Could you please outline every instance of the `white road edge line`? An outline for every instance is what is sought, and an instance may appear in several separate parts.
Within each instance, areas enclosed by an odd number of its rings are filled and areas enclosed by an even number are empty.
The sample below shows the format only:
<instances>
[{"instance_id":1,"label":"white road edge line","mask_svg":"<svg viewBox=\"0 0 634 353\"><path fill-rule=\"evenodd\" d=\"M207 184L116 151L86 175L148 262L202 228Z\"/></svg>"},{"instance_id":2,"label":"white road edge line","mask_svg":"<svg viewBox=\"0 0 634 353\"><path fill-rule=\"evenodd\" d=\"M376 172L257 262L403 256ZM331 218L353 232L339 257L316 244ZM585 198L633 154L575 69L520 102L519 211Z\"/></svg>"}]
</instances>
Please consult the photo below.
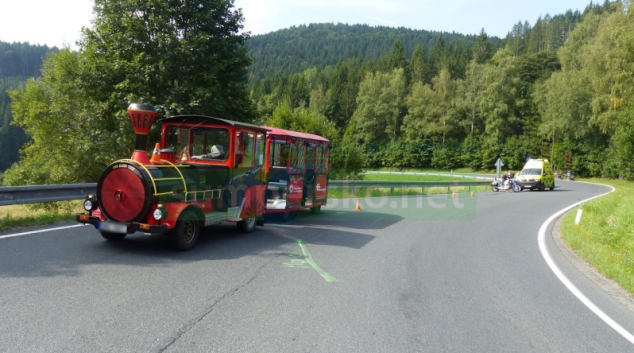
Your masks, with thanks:
<instances>
[{"instance_id":1,"label":"white road edge line","mask_svg":"<svg viewBox=\"0 0 634 353\"><path fill-rule=\"evenodd\" d=\"M46 232L64 229L67 229L76 227L85 226L82 224L79 224L75 225L61 227L51 228L34 231L19 233L11 234L0 236L0 239L10 238L15 237L33 234Z\"/></svg>"},{"instance_id":2,"label":"white road edge line","mask_svg":"<svg viewBox=\"0 0 634 353\"><path fill-rule=\"evenodd\" d=\"M591 301L568 279L556 265L546 247L545 241L546 231L551 222L569 210L581 204L599 197L604 196L615 191L614 187L609 186L612 190L606 193L583 200L561 210L550 217L542 224L538 234L538 242L541 253L550 268L558 278L567 288L573 294L594 313L612 328L632 344L634 344L634 336L626 330L600 309ZM595 185L604 185L591 183Z\"/></svg>"}]
</instances>

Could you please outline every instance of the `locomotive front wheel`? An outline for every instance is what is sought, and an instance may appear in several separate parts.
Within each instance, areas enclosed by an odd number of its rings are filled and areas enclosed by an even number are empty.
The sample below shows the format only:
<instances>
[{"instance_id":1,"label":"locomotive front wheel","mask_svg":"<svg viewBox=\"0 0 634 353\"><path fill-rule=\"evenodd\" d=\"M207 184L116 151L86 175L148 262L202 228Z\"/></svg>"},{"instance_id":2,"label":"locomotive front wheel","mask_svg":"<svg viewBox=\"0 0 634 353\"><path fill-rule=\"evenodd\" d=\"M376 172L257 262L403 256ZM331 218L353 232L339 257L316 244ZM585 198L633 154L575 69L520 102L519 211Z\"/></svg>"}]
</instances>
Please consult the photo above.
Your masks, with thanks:
<instances>
[{"instance_id":1,"label":"locomotive front wheel","mask_svg":"<svg viewBox=\"0 0 634 353\"><path fill-rule=\"evenodd\" d=\"M195 214L191 212L185 212L176 223L176 226L171 230L169 235L174 246L177 250L184 251L189 250L194 247L198 239L200 231L200 224Z\"/></svg>"},{"instance_id":2,"label":"locomotive front wheel","mask_svg":"<svg viewBox=\"0 0 634 353\"><path fill-rule=\"evenodd\" d=\"M245 233L249 233L253 231L256 227L257 219L258 218L254 216L237 222L237 226L240 231Z\"/></svg>"},{"instance_id":3,"label":"locomotive front wheel","mask_svg":"<svg viewBox=\"0 0 634 353\"><path fill-rule=\"evenodd\" d=\"M101 232L102 237L109 241L120 241L124 239L127 235L128 234L117 233L113 233L105 231L101 231L100 234Z\"/></svg>"}]
</instances>

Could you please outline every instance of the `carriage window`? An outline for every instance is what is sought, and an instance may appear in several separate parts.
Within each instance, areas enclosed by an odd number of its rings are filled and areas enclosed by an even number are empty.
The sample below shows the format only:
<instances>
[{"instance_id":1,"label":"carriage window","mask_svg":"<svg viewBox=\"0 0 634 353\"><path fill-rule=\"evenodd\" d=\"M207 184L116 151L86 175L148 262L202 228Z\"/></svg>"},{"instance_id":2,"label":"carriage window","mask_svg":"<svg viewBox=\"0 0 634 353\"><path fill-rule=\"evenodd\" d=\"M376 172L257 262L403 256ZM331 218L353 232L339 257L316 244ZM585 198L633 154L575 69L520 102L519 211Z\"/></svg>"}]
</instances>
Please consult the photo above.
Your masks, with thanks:
<instances>
[{"instance_id":1,"label":"carriage window","mask_svg":"<svg viewBox=\"0 0 634 353\"><path fill-rule=\"evenodd\" d=\"M305 155L306 147L303 142L298 142L292 145L291 150L291 157L290 170L298 172L299 171L304 171L305 167Z\"/></svg>"},{"instance_id":2,"label":"carriage window","mask_svg":"<svg viewBox=\"0 0 634 353\"><path fill-rule=\"evenodd\" d=\"M328 155L328 146L326 145L322 145L318 147L317 146L316 157L316 170L321 171L328 171L329 164Z\"/></svg>"},{"instance_id":3,"label":"carriage window","mask_svg":"<svg viewBox=\"0 0 634 353\"><path fill-rule=\"evenodd\" d=\"M314 169L315 167L315 152L316 148L313 146L309 146L307 149L306 157L307 169Z\"/></svg>"},{"instance_id":4,"label":"carriage window","mask_svg":"<svg viewBox=\"0 0 634 353\"><path fill-rule=\"evenodd\" d=\"M317 146L316 157L316 170L321 171L325 170L324 169L324 148L323 146L319 146L318 148Z\"/></svg>"},{"instance_id":5,"label":"carriage window","mask_svg":"<svg viewBox=\"0 0 634 353\"><path fill-rule=\"evenodd\" d=\"M280 141L274 141L270 144L269 157L270 167L287 167L287 163L290 152L290 146L284 142Z\"/></svg>"},{"instance_id":6,"label":"carriage window","mask_svg":"<svg viewBox=\"0 0 634 353\"><path fill-rule=\"evenodd\" d=\"M287 167L290 154L290 149L291 149L290 145L286 144L282 144L284 145L281 145L280 156L280 166Z\"/></svg>"},{"instance_id":7,"label":"carriage window","mask_svg":"<svg viewBox=\"0 0 634 353\"><path fill-rule=\"evenodd\" d=\"M254 133L248 133L244 134L246 135L243 161L242 162L241 166L247 167L252 166L253 162L254 137Z\"/></svg>"},{"instance_id":8,"label":"carriage window","mask_svg":"<svg viewBox=\"0 0 634 353\"><path fill-rule=\"evenodd\" d=\"M260 166L264 164L264 160L265 142L264 134L260 133L258 133L256 139L256 143L255 162L256 166Z\"/></svg>"}]
</instances>

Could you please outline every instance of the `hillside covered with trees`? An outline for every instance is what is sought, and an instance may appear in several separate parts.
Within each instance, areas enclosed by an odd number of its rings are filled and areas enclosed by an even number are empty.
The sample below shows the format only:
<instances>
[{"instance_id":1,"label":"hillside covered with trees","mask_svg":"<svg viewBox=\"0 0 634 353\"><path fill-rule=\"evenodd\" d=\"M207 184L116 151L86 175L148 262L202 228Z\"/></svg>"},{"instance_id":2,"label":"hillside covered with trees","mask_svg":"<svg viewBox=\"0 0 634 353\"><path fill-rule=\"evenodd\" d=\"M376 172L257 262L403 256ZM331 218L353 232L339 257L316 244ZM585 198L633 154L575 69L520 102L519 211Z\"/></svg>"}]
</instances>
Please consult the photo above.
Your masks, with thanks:
<instances>
[{"instance_id":1,"label":"hillside covered with trees","mask_svg":"<svg viewBox=\"0 0 634 353\"><path fill-rule=\"evenodd\" d=\"M322 23L297 26L251 37L249 41L250 53L253 61L250 67L250 77L252 81L281 73L290 74L313 68L323 69L327 66L351 59L358 59L362 61L375 61L387 54L396 40L401 40L407 57L411 56L416 46L421 45L426 48L431 48L441 35L445 44L459 56L470 56L470 49L476 42L476 35L417 30L402 27L396 28L380 26ZM502 39L492 37L489 41L492 48L497 49L502 45Z\"/></svg>"},{"instance_id":2,"label":"hillside covered with trees","mask_svg":"<svg viewBox=\"0 0 634 353\"><path fill-rule=\"evenodd\" d=\"M19 161L19 150L29 139L22 128L10 124L13 119L11 112L11 100L7 91L16 89L20 83L24 82L30 77L39 76L39 72L43 59L52 48L44 46L31 45L27 43L7 43L0 41L0 152L0 173L8 168L15 162Z\"/></svg>"},{"instance_id":3,"label":"hillside covered with trees","mask_svg":"<svg viewBox=\"0 0 634 353\"><path fill-rule=\"evenodd\" d=\"M627 11L619 0L600 4L590 3L582 13L578 11L539 18L532 27L528 22L519 22L512 28L500 48L482 31L473 41L439 34L432 43L417 43L410 55L402 39L395 39L389 52L375 60L358 57L340 61L333 65L316 65L297 73L291 67L251 83L251 94L261 113L263 123L303 130L309 117L323 125L320 131L329 132L336 143L332 158L344 168L415 167L492 169L497 157L502 157L508 168L520 169L528 157L550 157L558 170L570 169L585 176L634 177L634 142L631 122L634 86L634 46L634 11ZM307 31L310 27L291 29L290 33Z\"/></svg>"}]
</instances>

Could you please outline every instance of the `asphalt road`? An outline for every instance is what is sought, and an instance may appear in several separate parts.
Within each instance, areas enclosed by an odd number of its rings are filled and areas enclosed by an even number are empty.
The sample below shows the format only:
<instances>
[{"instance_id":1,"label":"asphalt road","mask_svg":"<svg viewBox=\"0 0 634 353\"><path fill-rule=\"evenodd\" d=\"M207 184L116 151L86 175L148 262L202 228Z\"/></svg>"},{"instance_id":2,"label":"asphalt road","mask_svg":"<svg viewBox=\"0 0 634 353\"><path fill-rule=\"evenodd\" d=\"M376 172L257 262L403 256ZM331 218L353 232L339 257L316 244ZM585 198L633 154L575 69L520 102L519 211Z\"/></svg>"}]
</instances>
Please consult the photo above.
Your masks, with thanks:
<instances>
[{"instance_id":1,"label":"asphalt road","mask_svg":"<svg viewBox=\"0 0 634 353\"><path fill-rule=\"evenodd\" d=\"M133 235L118 243L105 242L92 227L86 226L0 239L0 352L448 352L634 352L634 346L606 324L571 294L546 264L538 248L537 233L543 222L557 211L577 201L609 191L607 187L559 181L556 191L509 193L480 193L474 198L457 197L470 210L452 215L453 199L441 199L416 210L416 198L410 197L407 210L402 210L402 198L389 198L384 209L376 209L377 199L364 204L360 213L341 202L317 216L305 211L290 225L269 224L250 234L241 234L231 224L209 227L196 248L188 252L173 252L163 236ZM634 333L634 314L580 273L557 249L548 231L547 246L556 263L574 284L593 302L628 331ZM445 202L444 210L427 206Z\"/></svg>"}]
</instances>

